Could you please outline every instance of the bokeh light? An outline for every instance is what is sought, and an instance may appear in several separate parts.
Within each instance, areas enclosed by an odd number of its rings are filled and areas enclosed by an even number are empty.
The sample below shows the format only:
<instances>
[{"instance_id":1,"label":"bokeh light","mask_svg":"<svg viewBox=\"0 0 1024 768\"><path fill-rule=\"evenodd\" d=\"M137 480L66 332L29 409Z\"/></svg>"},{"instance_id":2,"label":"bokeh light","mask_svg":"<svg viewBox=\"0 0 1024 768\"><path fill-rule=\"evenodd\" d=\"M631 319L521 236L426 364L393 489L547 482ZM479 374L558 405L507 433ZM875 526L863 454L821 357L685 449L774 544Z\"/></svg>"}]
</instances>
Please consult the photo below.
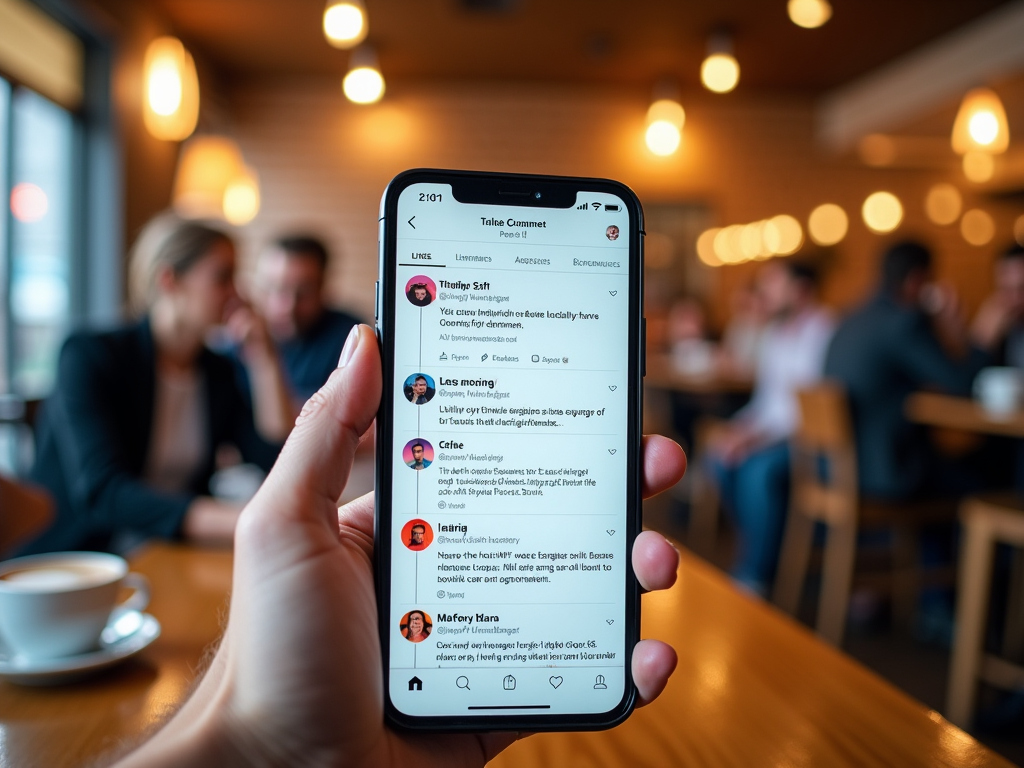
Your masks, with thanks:
<instances>
[{"instance_id":1,"label":"bokeh light","mask_svg":"<svg viewBox=\"0 0 1024 768\"><path fill-rule=\"evenodd\" d=\"M863 220L869 229L876 233L887 233L895 230L901 223L903 216L903 207L899 199L892 193L885 191L878 191L868 196L864 202L862 209Z\"/></svg>"},{"instance_id":2,"label":"bokeh light","mask_svg":"<svg viewBox=\"0 0 1024 768\"><path fill-rule=\"evenodd\" d=\"M20 182L13 187L10 197L10 207L12 214L16 220L22 223L32 223L40 221L47 213L49 206L48 198L44 190L35 184L24 182Z\"/></svg>"},{"instance_id":3,"label":"bokeh light","mask_svg":"<svg viewBox=\"0 0 1024 768\"><path fill-rule=\"evenodd\" d=\"M762 232L766 249L773 254L786 256L795 253L803 245L803 231L799 221L790 215L782 214L773 217L766 222Z\"/></svg>"},{"instance_id":4,"label":"bokeh light","mask_svg":"<svg viewBox=\"0 0 1024 768\"><path fill-rule=\"evenodd\" d=\"M364 40L368 31L365 10L360 2L356 2L352 0L344 0L340 2L329 2L324 12L323 19L323 29L326 39L332 46L343 49L353 47Z\"/></svg>"},{"instance_id":5,"label":"bokeh light","mask_svg":"<svg viewBox=\"0 0 1024 768\"><path fill-rule=\"evenodd\" d=\"M810 215L808 221L808 234L813 242L821 246L830 246L838 243L843 240L848 231L849 222L846 212L838 205L831 203L825 203L815 208Z\"/></svg>"},{"instance_id":6,"label":"bokeh light","mask_svg":"<svg viewBox=\"0 0 1024 768\"><path fill-rule=\"evenodd\" d=\"M810 29L817 28L823 25L832 17L832 6L825 0L789 0L787 8L789 17L793 23L801 27Z\"/></svg>"},{"instance_id":7,"label":"bokeh light","mask_svg":"<svg viewBox=\"0 0 1024 768\"><path fill-rule=\"evenodd\" d=\"M991 215L982 209L972 209L965 212L961 221L961 234L968 243L975 246L982 246L990 243L995 234L995 224Z\"/></svg>"},{"instance_id":8,"label":"bokeh light","mask_svg":"<svg viewBox=\"0 0 1024 768\"><path fill-rule=\"evenodd\" d=\"M726 93L733 90L737 86L740 75L740 68L738 62L732 55L725 53L714 53L705 59L701 67L701 80L706 88L716 93Z\"/></svg>"},{"instance_id":9,"label":"bokeh light","mask_svg":"<svg viewBox=\"0 0 1024 768\"><path fill-rule=\"evenodd\" d=\"M715 239L721 228L711 228L701 233L697 240L696 247L698 258L705 264L711 267L719 267L723 263L715 251Z\"/></svg>"},{"instance_id":10,"label":"bokeh light","mask_svg":"<svg viewBox=\"0 0 1024 768\"><path fill-rule=\"evenodd\" d=\"M243 174L230 182L225 189L223 200L223 211L225 219L230 223L237 226L246 224L256 217L260 207L260 197L258 181L254 171L246 166Z\"/></svg>"},{"instance_id":11,"label":"bokeh light","mask_svg":"<svg viewBox=\"0 0 1024 768\"><path fill-rule=\"evenodd\" d=\"M384 93L385 87L383 76L376 68L368 66L362 66L353 69L348 72L343 81L343 90L346 97L351 101L358 104L370 104L375 103L381 99Z\"/></svg>"},{"instance_id":12,"label":"bokeh light","mask_svg":"<svg viewBox=\"0 0 1024 768\"><path fill-rule=\"evenodd\" d=\"M962 195L956 187L948 183L937 183L930 187L925 200L925 213L933 223L944 226L954 223L959 217L962 209Z\"/></svg>"},{"instance_id":13,"label":"bokeh light","mask_svg":"<svg viewBox=\"0 0 1024 768\"><path fill-rule=\"evenodd\" d=\"M199 88L197 74L193 58L177 38L167 36L154 39L147 47L143 66L144 72L145 94L143 116L147 130L157 139L171 141L180 141L189 137L194 131L198 120L199 104Z\"/></svg>"},{"instance_id":14,"label":"bokeh light","mask_svg":"<svg viewBox=\"0 0 1024 768\"><path fill-rule=\"evenodd\" d=\"M681 132L675 125L665 120L656 120L649 125L645 134L645 141L651 152L660 156L667 156L673 154L678 148L681 142Z\"/></svg>"},{"instance_id":15,"label":"bokeh light","mask_svg":"<svg viewBox=\"0 0 1024 768\"><path fill-rule=\"evenodd\" d=\"M969 151L963 155L963 171L966 178L971 181L977 183L983 183L988 181L993 177L995 164L993 156L987 152L979 151Z\"/></svg>"}]
</instances>

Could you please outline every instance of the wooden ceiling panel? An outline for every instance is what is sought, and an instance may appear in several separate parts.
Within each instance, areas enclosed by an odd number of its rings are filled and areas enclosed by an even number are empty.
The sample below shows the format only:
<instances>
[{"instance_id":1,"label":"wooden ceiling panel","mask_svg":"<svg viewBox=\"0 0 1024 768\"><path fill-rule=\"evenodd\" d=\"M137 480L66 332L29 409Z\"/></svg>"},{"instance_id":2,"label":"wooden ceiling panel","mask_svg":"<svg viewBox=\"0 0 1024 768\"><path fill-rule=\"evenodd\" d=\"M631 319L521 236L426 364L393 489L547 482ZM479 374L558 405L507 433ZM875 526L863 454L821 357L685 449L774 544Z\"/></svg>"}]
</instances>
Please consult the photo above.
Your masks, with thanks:
<instances>
[{"instance_id":1,"label":"wooden ceiling panel","mask_svg":"<svg viewBox=\"0 0 1024 768\"><path fill-rule=\"evenodd\" d=\"M601 83L648 87L661 76L672 75L685 84L696 84L708 34L716 28L731 28L742 73L740 88L818 93L841 84L950 31L1002 4L1005 0L833 0L834 16L819 30L799 29L788 20L783 0L636 0L628 5L620 0L522 0L504 12L469 11L460 0L366 0L370 22L370 40L376 45L386 78ZM320 30L323 0L153 0L184 40L231 81L271 76L343 74L349 54L329 47Z\"/></svg>"}]
</instances>

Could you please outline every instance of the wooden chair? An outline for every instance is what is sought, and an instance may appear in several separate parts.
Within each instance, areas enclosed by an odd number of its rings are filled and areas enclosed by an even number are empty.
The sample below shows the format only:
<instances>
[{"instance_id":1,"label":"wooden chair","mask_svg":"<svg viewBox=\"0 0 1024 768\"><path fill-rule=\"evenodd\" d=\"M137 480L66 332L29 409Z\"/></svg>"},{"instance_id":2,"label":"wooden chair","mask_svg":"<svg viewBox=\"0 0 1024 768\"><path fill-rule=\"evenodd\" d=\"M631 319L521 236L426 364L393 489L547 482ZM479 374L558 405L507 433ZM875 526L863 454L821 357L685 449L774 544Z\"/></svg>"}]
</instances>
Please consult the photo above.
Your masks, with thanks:
<instances>
[{"instance_id":1,"label":"wooden chair","mask_svg":"<svg viewBox=\"0 0 1024 768\"><path fill-rule=\"evenodd\" d=\"M1012 689L1024 686L1024 666L1013 662L1019 660L1024 612L1024 573L1020 549L1024 547L1024 498L1010 494L968 497L962 504L960 514L964 535L960 558L955 629L946 712L949 720L964 729L970 726L974 711L978 681L982 680L998 687ZM1007 605L1007 617L1002 657L983 651L995 543L1006 543L1016 548Z\"/></svg>"},{"instance_id":2,"label":"wooden chair","mask_svg":"<svg viewBox=\"0 0 1024 768\"><path fill-rule=\"evenodd\" d=\"M48 493L37 487L29 486L0 475L0 559L8 555L16 546L25 542L42 531L52 522L54 515L53 503Z\"/></svg>"},{"instance_id":3,"label":"wooden chair","mask_svg":"<svg viewBox=\"0 0 1024 768\"><path fill-rule=\"evenodd\" d=\"M798 392L801 417L798 429L791 441L792 488L790 508L783 540L773 596L774 602L792 615L797 612L810 559L816 522L826 525L826 538L822 560L822 577L815 630L830 643L840 646L844 634L856 556L858 531L864 528L888 528L892 533L890 587L896 620L909 625L922 582L917 545L919 527L925 523L955 519L955 502L945 500L900 504L866 502L859 497L855 441L845 392L836 384L827 383Z\"/></svg>"}]
</instances>

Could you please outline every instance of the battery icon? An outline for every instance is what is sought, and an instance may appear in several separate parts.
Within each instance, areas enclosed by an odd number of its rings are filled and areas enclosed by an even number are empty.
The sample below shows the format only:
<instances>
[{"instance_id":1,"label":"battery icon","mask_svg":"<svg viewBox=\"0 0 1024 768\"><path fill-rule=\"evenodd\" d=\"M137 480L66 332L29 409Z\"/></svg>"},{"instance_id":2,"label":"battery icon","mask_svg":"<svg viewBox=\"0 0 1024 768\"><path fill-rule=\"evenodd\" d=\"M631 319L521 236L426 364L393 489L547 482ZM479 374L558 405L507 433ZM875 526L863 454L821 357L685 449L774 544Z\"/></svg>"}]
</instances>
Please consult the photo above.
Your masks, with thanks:
<instances>
[{"instance_id":1,"label":"battery icon","mask_svg":"<svg viewBox=\"0 0 1024 768\"><path fill-rule=\"evenodd\" d=\"M607 204L604 206L606 211L616 212L620 209L619 205L615 204Z\"/></svg>"}]
</instances>

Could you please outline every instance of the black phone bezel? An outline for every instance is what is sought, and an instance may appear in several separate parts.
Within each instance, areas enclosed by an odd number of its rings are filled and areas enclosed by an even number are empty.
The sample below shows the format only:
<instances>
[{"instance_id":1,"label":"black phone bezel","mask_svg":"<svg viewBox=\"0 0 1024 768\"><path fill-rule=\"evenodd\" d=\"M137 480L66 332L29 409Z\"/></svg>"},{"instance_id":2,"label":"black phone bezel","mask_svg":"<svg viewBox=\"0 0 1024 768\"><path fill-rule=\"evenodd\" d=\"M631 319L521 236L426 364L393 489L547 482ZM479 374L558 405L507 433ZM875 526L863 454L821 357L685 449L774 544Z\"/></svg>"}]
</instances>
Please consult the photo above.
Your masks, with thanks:
<instances>
[{"instance_id":1,"label":"black phone bezel","mask_svg":"<svg viewBox=\"0 0 1024 768\"><path fill-rule=\"evenodd\" d=\"M575 205L578 192L604 192L620 196L628 210L629 266L629 318L627 490L627 550L629 554L642 525L641 461L644 334L643 305L643 211L638 197L623 183L603 179L429 169L413 169L399 174L389 184L382 198L379 234L379 261L377 295L377 331L383 366L383 392L376 422L375 519L375 573L386 721L403 730L436 732L519 731L577 731L610 729L627 719L636 705L637 691L631 675L632 651L640 636L640 588L632 568L631 557L627 557L625 628L625 692L619 704L608 712L552 715L411 716L398 710L390 699L388 658L390 639L391 508L392 388L395 384L393 331L396 296L398 201L403 190L417 183L451 184L454 198L460 202L566 209Z\"/></svg>"}]
</instances>

